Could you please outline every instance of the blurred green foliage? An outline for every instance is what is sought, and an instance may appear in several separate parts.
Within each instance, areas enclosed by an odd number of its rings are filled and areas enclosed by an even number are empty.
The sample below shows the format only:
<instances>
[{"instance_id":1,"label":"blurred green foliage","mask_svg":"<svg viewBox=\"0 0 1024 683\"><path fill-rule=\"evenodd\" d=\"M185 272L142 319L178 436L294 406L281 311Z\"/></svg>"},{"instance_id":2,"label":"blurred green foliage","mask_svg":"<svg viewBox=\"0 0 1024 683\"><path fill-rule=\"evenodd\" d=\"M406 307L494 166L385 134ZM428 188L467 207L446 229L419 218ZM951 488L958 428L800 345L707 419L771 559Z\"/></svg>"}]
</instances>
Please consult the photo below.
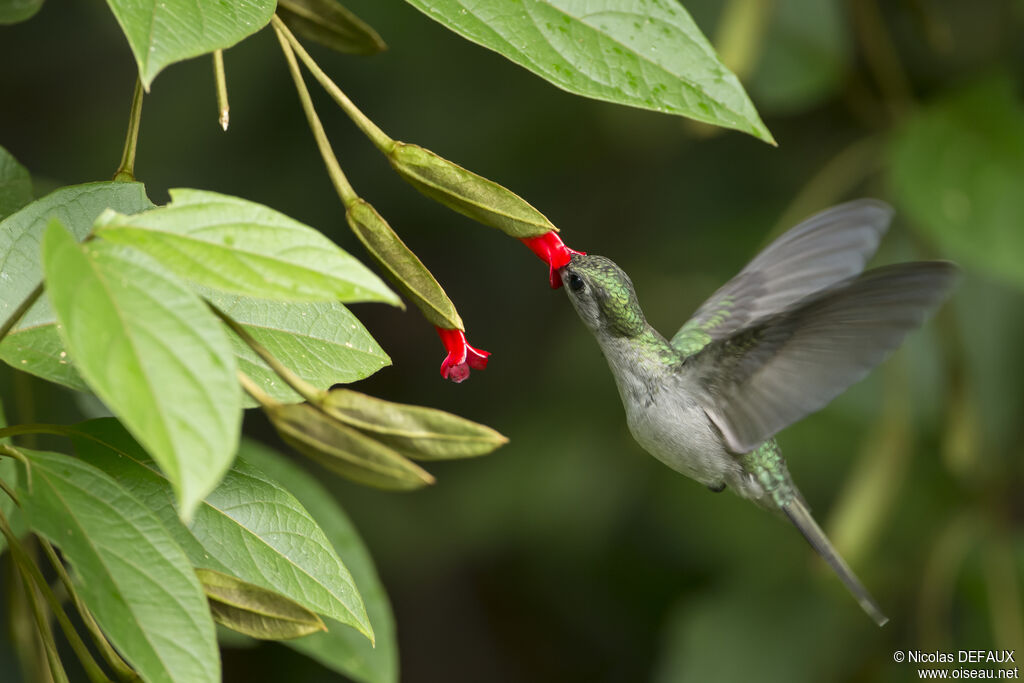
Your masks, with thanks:
<instances>
[{"instance_id":1,"label":"blurred green foliage","mask_svg":"<svg viewBox=\"0 0 1024 683\"><path fill-rule=\"evenodd\" d=\"M700 131L676 118L575 98L441 28L403 2L353 1L347 4L387 39L389 51L365 60L316 49L320 63L380 126L512 188L551 218L571 247L611 256L631 274L652 323L669 332L777 232L815 210L855 196L878 196L895 204L898 215L877 262L938 257L960 261L966 272L952 301L887 364L824 410L779 435L794 477L827 528L893 620L877 630L789 526L729 494L715 496L646 456L630 438L611 378L597 348L560 293L548 290L545 268L517 244L425 200L404 184L326 97L314 94L339 158L359 193L373 203L444 284L477 344L495 353L487 370L459 387L440 382L435 334L416 314L361 306L355 310L395 363L355 387L392 400L435 406L496 427L512 442L489 458L434 467L438 485L402 496L363 489L324 476L367 542L395 608L403 681L902 681L916 679L913 665L893 663L894 650L1023 648L1024 501L1024 237L1021 92L1024 79L1024 5L1006 0L777 1L765 17L744 79L780 145L776 150L741 134ZM166 187L198 187L254 199L326 231L345 248L360 254L310 138L273 37L266 30L225 54L232 113L230 133L220 131L209 59L168 68L145 101L136 169L156 202L166 202ZM57 185L107 178L117 164L136 65L108 10L98 4L45 4L33 21L0 30L0 58L20 68L4 70L0 142L31 171L37 197ZM225 680L333 681L335 675L277 645L225 651ZM35 406L69 422L80 415L70 392L35 382ZM686 2L703 32L715 37L723 2ZM279 445L264 418L250 415L247 430ZM0 646L0 680L16 676L6 639ZM8 406L10 420L31 421L33 405Z\"/></svg>"}]
</instances>

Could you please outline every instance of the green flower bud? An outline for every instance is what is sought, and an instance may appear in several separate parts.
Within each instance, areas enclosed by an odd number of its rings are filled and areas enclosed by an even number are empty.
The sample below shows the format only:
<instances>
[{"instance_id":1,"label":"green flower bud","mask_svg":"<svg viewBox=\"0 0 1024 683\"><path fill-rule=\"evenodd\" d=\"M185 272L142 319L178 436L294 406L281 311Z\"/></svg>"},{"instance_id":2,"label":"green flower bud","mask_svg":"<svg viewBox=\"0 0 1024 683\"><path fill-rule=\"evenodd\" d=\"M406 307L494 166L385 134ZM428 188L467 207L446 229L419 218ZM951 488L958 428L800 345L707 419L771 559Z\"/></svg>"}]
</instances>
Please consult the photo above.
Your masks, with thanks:
<instances>
[{"instance_id":1,"label":"green flower bud","mask_svg":"<svg viewBox=\"0 0 1024 683\"><path fill-rule=\"evenodd\" d=\"M346 389L332 389L321 406L325 412L407 457L422 460L454 459L484 455L507 443L508 439L491 428L437 409L391 402Z\"/></svg>"},{"instance_id":2,"label":"green flower bud","mask_svg":"<svg viewBox=\"0 0 1024 683\"><path fill-rule=\"evenodd\" d=\"M432 325L463 330L463 322L454 305L438 282L420 260L402 241L390 226L370 204L361 198L347 205L346 218L351 228L375 261L382 267L399 290L418 307Z\"/></svg>"},{"instance_id":3,"label":"green flower bud","mask_svg":"<svg viewBox=\"0 0 1024 683\"><path fill-rule=\"evenodd\" d=\"M283 440L304 455L342 476L362 484L390 490L406 490L419 488L435 481L430 474L389 447L344 424L306 403L283 405L265 406L265 411Z\"/></svg>"},{"instance_id":4,"label":"green flower bud","mask_svg":"<svg viewBox=\"0 0 1024 683\"><path fill-rule=\"evenodd\" d=\"M396 141L387 153L391 164L401 176L423 194L479 222L499 229L517 239L535 237L556 229L545 216L516 194L496 183L476 174L417 145Z\"/></svg>"},{"instance_id":5,"label":"green flower bud","mask_svg":"<svg viewBox=\"0 0 1024 683\"><path fill-rule=\"evenodd\" d=\"M215 622L235 631L254 638L269 640L280 640L296 638L328 629L318 615L289 598L274 591L241 580L233 576L209 569L196 569L195 572L206 594L211 614Z\"/></svg>"}]
</instances>

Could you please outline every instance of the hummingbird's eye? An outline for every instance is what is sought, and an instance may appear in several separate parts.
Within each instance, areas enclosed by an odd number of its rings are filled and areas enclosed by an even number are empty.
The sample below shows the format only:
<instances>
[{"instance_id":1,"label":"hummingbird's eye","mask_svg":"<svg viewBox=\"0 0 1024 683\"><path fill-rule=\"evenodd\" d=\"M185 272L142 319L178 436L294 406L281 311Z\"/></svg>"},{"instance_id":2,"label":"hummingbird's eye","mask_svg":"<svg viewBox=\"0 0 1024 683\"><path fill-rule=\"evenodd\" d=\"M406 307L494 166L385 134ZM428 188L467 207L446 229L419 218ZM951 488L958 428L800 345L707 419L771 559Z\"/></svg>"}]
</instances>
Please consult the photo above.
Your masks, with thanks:
<instances>
[{"instance_id":1,"label":"hummingbird's eye","mask_svg":"<svg viewBox=\"0 0 1024 683\"><path fill-rule=\"evenodd\" d=\"M578 291L582 290L584 286L584 282L582 278L577 274L573 272L569 274L568 283L570 289L574 291Z\"/></svg>"}]
</instances>

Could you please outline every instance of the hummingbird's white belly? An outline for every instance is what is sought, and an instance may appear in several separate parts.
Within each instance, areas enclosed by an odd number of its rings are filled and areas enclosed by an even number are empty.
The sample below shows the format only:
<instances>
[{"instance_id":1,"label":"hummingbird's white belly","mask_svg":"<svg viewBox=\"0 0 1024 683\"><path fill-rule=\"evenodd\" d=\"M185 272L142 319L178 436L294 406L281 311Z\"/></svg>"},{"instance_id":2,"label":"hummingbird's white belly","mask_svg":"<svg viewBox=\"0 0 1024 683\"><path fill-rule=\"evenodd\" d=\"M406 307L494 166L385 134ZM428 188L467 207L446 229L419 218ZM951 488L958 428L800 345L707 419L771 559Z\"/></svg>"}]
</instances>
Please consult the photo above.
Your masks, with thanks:
<instances>
[{"instance_id":1,"label":"hummingbird's white belly","mask_svg":"<svg viewBox=\"0 0 1024 683\"><path fill-rule=\"evenodd\" d=\"M760 488L743 470L738 459L724 448L722 439L699 404L682 391L674 391L662 387L648 396L646 401L624 401L629 428L636 441L649 453L671 468L709 487L718 488L724 483L746 497L759 497L760 491L749 491L751 484Z\"/></svg>"}]
</instances>

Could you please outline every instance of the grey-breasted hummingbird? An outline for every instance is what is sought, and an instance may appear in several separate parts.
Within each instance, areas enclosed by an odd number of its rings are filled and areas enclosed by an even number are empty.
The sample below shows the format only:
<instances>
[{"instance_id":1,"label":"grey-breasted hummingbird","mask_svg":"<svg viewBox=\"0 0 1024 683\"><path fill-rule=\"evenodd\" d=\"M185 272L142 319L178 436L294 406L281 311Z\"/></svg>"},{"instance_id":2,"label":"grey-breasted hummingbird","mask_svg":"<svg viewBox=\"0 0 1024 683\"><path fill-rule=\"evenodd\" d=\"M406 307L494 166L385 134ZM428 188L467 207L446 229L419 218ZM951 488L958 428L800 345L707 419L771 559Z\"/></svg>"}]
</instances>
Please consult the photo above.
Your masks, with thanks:
<instances>
[{"instance_id":1,"label":"grey-breasted hummingbird","mask_svg":"<svg viewBox=\"0 0 1024 683\"><path fill-rule=\"evenodd\" d=\"M858 200L834 207L790 229L756 256L740 273L714 293L669 341L646 321L630 278L615 263L601 256L575 254L559 273L574 308L597 340L615 378L632 435L643 448L665 464L718 492L726 488L788 518L837 574L868 615L883 626L888 619L818 526L791 478L774 435L788 425L821 408L880 363L949 294L958 270L951 262L908 262L862 272L890 224L892 209L875 200Z\"/></svg>"}]
</instances>

